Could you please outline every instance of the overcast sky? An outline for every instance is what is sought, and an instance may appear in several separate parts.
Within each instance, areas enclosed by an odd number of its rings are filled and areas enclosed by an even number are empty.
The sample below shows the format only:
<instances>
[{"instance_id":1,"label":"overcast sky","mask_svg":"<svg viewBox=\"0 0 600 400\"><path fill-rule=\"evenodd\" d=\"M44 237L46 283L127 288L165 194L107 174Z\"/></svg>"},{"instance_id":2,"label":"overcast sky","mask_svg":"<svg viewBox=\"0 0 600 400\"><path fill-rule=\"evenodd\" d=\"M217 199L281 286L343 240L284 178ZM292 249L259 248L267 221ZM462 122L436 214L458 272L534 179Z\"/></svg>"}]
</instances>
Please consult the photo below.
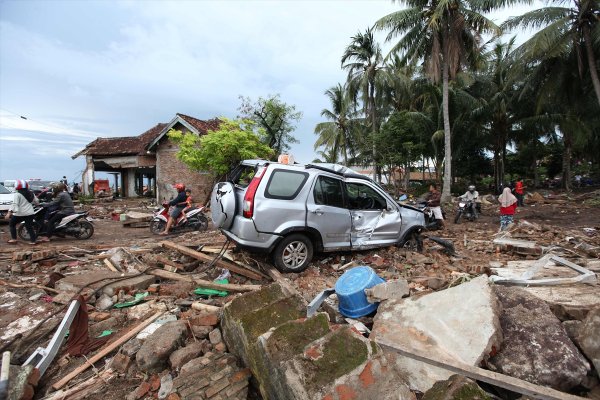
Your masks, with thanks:
<instances>
[{"instance_id":1,"label":"overcast sky","mask_svg":"<svg viewBox=\"0 0 600 400\"><path fill-rule=\"evenodd\" d=\"M37 178L56 180L67 174L69 181L80 181L84 165L83 157L72 161L71 156L97 137L136 136L160 122L168 122L179 112L201 119L208 119L220 116L236 118L240 95L256 98L279 93L283 101L296 106L304 115L294 134L300 142L291 149L297 161L308 162L314 158L314 126L321 121L320 111L330 106L322 92L345 80L346 74L340 67L340 58L351 37L359 31L363 31L381 17L399 9L399 5L388 0L352 1L274 1L69 1L0 0L0 179ZM499 22L507 15L518 15L523 10L513 8L497 15L494 19Z\"/></svg>"}]
</instances>

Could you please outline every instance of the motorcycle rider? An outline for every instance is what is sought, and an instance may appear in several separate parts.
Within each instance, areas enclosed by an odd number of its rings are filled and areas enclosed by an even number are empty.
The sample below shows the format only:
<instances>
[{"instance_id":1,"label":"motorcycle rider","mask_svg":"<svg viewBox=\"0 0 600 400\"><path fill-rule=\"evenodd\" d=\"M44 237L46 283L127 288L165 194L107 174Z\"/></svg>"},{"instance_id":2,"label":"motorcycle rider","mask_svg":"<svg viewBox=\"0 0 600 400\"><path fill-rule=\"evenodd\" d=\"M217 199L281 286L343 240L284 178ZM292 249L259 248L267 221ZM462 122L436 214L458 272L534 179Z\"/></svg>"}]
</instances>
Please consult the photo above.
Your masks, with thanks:
<instances>
[{"instance_id":1,"label":"motorcycle rider","mask_svg":"<svg viewBox=\"0 0 600 400\"><path fill-rule=\"evenodd\" d=\"M445 227L443 215L441 208L441 193L437 188L437 183L431 183L430 187L430 191L426 197L427 206L433 211L434 217L437 221L440 229L444 229Z\"/></svg>"},{"instance_id":2,"label":"motorcycle rider","mask_svg":"<svg viewBox=\"0 0 600 400\"><path fill-rule=\"evenodd\" d=\"M66 185L63 183L58 183L53 190L55 199L53 201L41 204L42 207L49 208L58 206L60 210L49 219L45 227L45 236L40 237L40 242L48 242L53 234L56 226L64 217L75 213L73 202L67 191Z\"/></svg>"},{"instance_id":3,"label":"motorcycle rider","mask_svg":"<svg viewBox=\"0 0 600 400\"><path fill-rule=\"evenodd\" d=\"M466 193L459 197L461 199L467 201L471 201L471 211L476 219L478 216L478 212L481 212L481 202L479 198L479 194L474 185L469 185Z\"/></svg>"},{"instance_id":4,"label":"motorcycle rider","mask_svg":"<svg viewBox=\"0 0 600 400\"><path fill-rule=\"evenodd\" d=\"M162 235L167 235L170 229L183 210L187 206L186 200L185 185L181 183L178 183L173 186L177 191L178 193L176 197L168 203L172 207L169 211L169 218L166 226L164 231L159 234Z\"/></svg>"}]
</instances>

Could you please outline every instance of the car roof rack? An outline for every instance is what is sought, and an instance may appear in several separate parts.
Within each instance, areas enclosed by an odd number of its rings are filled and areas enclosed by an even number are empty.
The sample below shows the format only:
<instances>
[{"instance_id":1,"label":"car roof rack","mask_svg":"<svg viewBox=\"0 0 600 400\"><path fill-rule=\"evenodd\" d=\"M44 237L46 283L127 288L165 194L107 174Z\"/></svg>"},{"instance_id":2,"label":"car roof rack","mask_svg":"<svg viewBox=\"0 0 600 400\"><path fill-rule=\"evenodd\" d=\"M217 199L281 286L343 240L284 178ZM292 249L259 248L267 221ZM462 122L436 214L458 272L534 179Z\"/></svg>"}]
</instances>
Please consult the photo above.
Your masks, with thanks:
<instances>
[{"instance_id":1,"label":"car roof rack","mask_svg":"<svg viewBox=\"0 0 600 400\"><path fill-rule=\"evenodd\" d=\"M353 178L366 180L371 181L370 177L360 174L353 170L347 167L338 164L328 163L312 163L305 166L307 168L312 168L317 169L335 174L341 176L348 178Z\"/></svg>"}]
</instances>

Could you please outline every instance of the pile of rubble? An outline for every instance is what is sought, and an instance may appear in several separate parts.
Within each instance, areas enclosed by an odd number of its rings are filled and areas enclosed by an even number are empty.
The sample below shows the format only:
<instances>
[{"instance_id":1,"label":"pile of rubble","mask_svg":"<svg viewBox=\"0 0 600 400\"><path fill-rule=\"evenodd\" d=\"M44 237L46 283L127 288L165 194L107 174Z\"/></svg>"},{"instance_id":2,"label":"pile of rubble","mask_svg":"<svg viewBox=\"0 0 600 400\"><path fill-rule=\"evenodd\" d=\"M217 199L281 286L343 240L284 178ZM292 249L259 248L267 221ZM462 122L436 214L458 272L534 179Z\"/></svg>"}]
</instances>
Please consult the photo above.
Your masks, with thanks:
<instances>
[{"instance_id":1,"label":"pile of rubble","mask_svg":"<svg viewBox=\"0 0 600 400\"><path fill-rule=\"evenodd\" d=\"M54 246L48 250L0 251L0 346L10 354L9 398L88 399L104 398L217 399L273 398L282 399L354 399L514 398L514 393L547 398L577 398L573 395L600 396L600 293L595 275L600 271L598 227L584 229L564 228L522 220L501 234L494 222L466 225L439 232L427 232L426 250L421 254L394 247L366 252L322 255L303 273L281 275L264 258L232 249L218 231L193 232L178 236L177 242L142 239L121 247L96 245ZM367 289L364 297L379 305L375 314L349 319L339 312L337 295L328 291L319 307L308 304L322 292L334 287L340 276L358 266L368 266L387 283ZM68 339L61 329L68 316Z\"/></svg>"}]
</instances>

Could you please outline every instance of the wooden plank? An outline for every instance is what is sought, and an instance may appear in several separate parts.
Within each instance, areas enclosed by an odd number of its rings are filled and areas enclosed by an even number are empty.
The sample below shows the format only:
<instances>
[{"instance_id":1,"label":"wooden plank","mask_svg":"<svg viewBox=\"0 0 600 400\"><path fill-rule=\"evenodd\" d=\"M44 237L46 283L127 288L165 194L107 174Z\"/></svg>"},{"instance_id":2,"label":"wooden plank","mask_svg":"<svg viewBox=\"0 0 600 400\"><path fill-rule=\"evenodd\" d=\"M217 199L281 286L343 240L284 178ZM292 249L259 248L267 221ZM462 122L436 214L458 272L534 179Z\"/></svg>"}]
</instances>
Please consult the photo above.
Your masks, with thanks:
<instances>
[{"instance_id":1,"label":"wooden plank","mask_svg":"<svg viewBox=\"0 0 600 400\"><path fill-rule=\"evenodd\" d=\"M184 266L174 261L172 261L163 256L157 255L155 258L157 262L158 262L166 266L170 266L173 267L178 270L185 271L185 270Z\"/></svg>"},{"instance_id":2,"label":"wooden plank","mask_svg":"<svg viewBox=\"0 0 600 400\"><path fill-rule=\"evenodd\" d=\"M96 354L87 360L87 362L83 364L52 385L53 390L59 390L72 379L90 367L94 363L98 361L110 353L118 347L123 344L143 330L146 327L163 314L162 311L154 314L154 315L140 323L119 338L102 349Z\"/></svg>"},{"instance_id":3,"label":"wooden plank","mask_svg":"<svg viewBox=\"0 0 600 400\"><path fill-rule=\"evenodd\" d=\"M99 374L79 383L71 388L57 391L48 396L43 398L45 400L79 400L84 399L93 393L97 391L103 386L109 383L115 376L113 373L112 369L107 369Z\"/></svg>"},{"instance_id":4,"label":"wooden plank","mask_svg":"<svg viewBox=\"0 0 600 400\"><path fill-rule=\"evenodd\" d=\"M572 395L550 388L538 385L516 378L451 360L447 360L441 361L433 358L429 355L412 349L410 350L400 348L393 345L376 341L382 348L391 351L398 353L403 356L445 369L473 379L478 380L541 400L583 400L584 398Z\"/></svg>"},{"instance_id":5,"label":"wooden plank","mask_svg":"<svg viewBox=\"0 0 600 400\"><path fill-rule=\"evenodd\" d=\"M105 265L112 271L116 272L120 272L112 263L109 259L110 258L106 258L103 260Z\"/></svg>"},{"instance_id":6,"label":"wooden plank","mask_svg":"<svg viewBox=\"0 0 600 400\"><path fill-rule=\"evenodd\" d=\"M199 279L196 279L189 275L186 276L176 273L158 269L153 270L146 272L148 273L163 278L173 280L186 282L190 282L194 284L205 288L228 291L231 292L246 292L259 290L262 286L260 285L247 285L225 284L216 284L216 283Z\"/></svg>"},{"instance_id":7,"label":"wooden plank","mask_svg":"<svg viewBox=\"0 0 600 400\"><path fill-rule=\"evenodd\" d=\"M202 253L174 243L170 241L161 242L162 246L168 248L179 251L181 253L202 261L208 262L209 263L213 262L214 258L208 255ZM227 261L222 260L218 260L215 264L222 268L225 268L231 271L255 280L261 280L265 277L262 274L252 271Z\"/></svg>"},{"instance_id":8,"label":"wooden plank","mask_svg":"<svg viewBox=\"0 0 600 400\"><path fill-rule=\"evenodd\" d=\"M36 288L40 289L54 293L61 293L61 292L53 288L35 284L18 284L10 282L3 280L0 279L0 285L3 285L15 288Z\"/></svg>"}]
</instances>

